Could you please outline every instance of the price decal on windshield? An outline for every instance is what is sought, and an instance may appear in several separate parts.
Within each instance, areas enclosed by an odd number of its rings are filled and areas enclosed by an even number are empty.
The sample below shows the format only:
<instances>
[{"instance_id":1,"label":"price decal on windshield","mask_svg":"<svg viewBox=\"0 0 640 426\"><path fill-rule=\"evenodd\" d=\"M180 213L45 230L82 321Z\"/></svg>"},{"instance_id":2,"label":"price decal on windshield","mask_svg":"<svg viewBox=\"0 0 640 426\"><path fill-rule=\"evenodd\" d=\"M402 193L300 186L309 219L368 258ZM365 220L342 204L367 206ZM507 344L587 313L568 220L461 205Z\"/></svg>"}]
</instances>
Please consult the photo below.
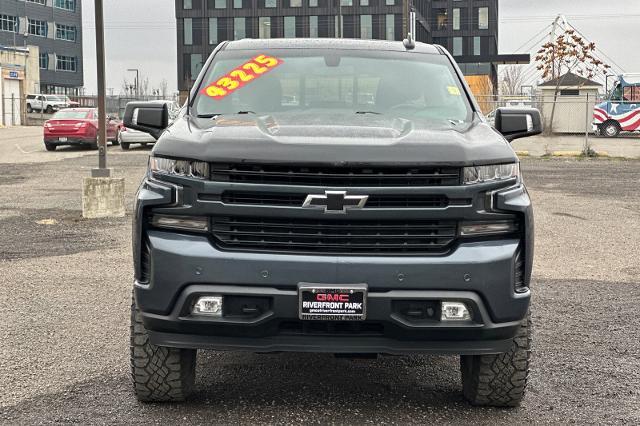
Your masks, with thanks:
<instances>
[{"instance_id":1,"label":"price decal on windshield","mask_svg":"<svg viewBox=\"0 0 640 426\"><path fill-rule=\"evenodd\" d=\"M258 55L249 61L243 64L216 80L211 84L202 90L202 94L214 99L222 99L245 85L265 74L282 63L282 60L271 56L263 55Z\"/></svg>"}]
</instances>

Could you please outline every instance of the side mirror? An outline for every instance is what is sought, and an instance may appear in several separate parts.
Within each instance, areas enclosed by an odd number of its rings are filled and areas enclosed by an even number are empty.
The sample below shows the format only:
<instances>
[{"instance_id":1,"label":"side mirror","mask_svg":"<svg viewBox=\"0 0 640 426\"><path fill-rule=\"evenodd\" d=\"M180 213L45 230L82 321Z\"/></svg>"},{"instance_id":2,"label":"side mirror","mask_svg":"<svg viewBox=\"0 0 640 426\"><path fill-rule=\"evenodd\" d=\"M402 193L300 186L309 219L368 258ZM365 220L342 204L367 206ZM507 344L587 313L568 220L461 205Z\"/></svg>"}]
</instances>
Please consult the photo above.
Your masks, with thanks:
<instances>
[{"instance_id":1,"label":"side mirror","mask_svg":"<svg viewBox=\"0 0 640 426\"><path fill-rule=\"evenodd\" d=\"M539 110L534 108L514 107L497 108L495 115L495 128L510 142L516 139L540 134L543 130L543 126Z\"/></svg>"},{"instance_id":2,"label":"side mirror","mask_svg":"<svg viewBox=\"0 0 640 426\"><path fill-rule=\"evenodd\" d=\"M144 132L149 134L157 140L168 126L169 122L168 108L165 103L143 102L129 102L126 106L123 122L125 127Z\"/></svg>"}]
</instances>

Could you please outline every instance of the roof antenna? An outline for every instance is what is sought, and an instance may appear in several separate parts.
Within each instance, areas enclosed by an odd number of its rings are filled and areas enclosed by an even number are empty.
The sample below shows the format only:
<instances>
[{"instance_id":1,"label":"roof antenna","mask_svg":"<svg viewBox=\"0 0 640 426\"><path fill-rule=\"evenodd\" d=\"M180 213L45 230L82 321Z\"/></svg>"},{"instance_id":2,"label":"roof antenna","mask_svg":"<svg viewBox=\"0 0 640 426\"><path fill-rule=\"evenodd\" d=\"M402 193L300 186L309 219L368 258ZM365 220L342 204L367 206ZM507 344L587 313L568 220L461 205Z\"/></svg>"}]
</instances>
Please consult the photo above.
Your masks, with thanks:
<instances>
[{"instance_id":1,"label":"roof antenna","mask_svg":"<svg viewBox=\"0 0 640 426\"><path fill-rule=\"evenodd\" d=\"M414 5L413 7L413 3L410 7L409 18L409 31L407 37L403 40L403 44L406 49L414 49L416 45L415 44L415 32L416 28L415 27L416 15Z\"/></svg>"}]
</instances>

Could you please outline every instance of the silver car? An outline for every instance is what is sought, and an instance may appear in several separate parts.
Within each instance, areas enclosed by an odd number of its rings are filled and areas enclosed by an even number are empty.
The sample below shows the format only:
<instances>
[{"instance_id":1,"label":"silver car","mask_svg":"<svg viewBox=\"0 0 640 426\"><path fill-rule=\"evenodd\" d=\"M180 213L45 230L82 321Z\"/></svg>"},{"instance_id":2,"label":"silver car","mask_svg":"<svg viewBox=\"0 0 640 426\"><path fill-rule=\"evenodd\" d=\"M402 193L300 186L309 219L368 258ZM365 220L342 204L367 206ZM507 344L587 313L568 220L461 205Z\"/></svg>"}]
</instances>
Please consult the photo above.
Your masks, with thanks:
<instances>
[{"instance_id":1,"label":"silver car","mask_svg":"<svg viewBox=\"0 0 640 426\"><path fill-rule=\"evenodd\" d=\"M156 141L150 134L128 128L127 129L123 124L118 135L118 141L123 151L124 150L129 150L131 144L140 144L141 146L145 146L149 144L154 144ZM169 115L169 122L171 123L178 114L180 107L175 101L160 100L152 102L157 103L165 103L168 105Z\"/></svg>"}]
</instances>

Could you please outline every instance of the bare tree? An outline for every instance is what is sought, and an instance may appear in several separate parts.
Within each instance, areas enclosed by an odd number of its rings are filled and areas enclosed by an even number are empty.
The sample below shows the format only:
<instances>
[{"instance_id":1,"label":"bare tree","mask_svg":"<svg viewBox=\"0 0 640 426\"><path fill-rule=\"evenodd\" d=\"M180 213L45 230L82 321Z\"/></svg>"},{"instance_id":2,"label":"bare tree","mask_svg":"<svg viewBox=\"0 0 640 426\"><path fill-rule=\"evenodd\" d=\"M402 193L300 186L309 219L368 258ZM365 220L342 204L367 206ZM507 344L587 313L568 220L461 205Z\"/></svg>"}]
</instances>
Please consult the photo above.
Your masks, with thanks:
<instances>
[{"instance_id":1,"label":"bare tree","mask_svg":"<svg viewBox=\"0 0 640 426\"><path fill-rule=\"evenodd\" d=\"M542 78L549 81L557 78L551 115L547 128L548 132L552 133L557 98L564 79L568 73L573 72L591 80L598 73L606 73L610 66L604 63L595 57L595 43L587 42L572 29L567 29L553 41L546 42L537 53L535 60L538 64L536 68L542 72Z\"/></svg>"},{"instance_id":2,"label":"bare tree","mask_svg":"<svg viewBox=\"0 0 640 426\"><path fill-rule=\"evenodd\" d=\"M143 96L147 96L150 94L149 87L149 78L147 77L142 77L141 75L140 80L139 95L145 97Z\"/></svg>"},{"instance_id":3,"label":"bare tree","mask_svg":"<svg viewBox=\"0 0 640 426\"><path fill-rule=\"evenodd\" d=\"M160 82L159 93L163 99L167 99L168 93L168 83L166 79L164 79Z\"/></svg>"},{"instance_id":4,"label":"bare tree","mask_svg":"<svg viewBox=\"0 0 640 426\"><path fill-rule=\"evenodd\" d=\"M519 66L511 65L504 70L504 73L500 83L500 91L502 95L516 95L521 94L521 88L524 82L522 72L522 68Z\"/></svg>"}]
</instances>

